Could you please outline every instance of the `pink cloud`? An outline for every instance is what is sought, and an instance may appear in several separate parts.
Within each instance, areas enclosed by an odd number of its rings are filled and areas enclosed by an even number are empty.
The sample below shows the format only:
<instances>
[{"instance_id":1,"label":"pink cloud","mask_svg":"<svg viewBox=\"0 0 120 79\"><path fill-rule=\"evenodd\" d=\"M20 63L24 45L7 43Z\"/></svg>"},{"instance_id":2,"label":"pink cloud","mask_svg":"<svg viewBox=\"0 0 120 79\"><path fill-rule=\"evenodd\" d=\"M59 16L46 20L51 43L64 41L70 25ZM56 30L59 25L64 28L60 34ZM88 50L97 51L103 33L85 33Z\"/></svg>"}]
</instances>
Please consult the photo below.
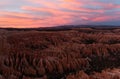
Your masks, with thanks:
<instances>
[{"instance_id":1,"label":"pink cloud","mask_svg":"<svg viewBox=\"0 0 120 79\"><path fill-rule=\"evenodd\" d=\"M34 5L22 5L18 6L20 7L18 12L6 11L0 11L0 27L15 27L19 28L28 27L36 27L53 26L69 24L76 24L76 22L80 24L86 24L92 22L103 22L107 21L116 20L120 18L119 16L120 12L115 12L115 11L111 14L107 13L107 11L115 9L119 9L120 7L120 5L119 4L111 3L105 3L97 1L85 0L53 0L55 1L47 0L24 0L27 2ZM5 5L8 3L4 2L2 3L0 3L0 7L1 5ZM93 6L90 8L87 6L89 6ZM91 8L93 7L97 7L95 8Z\"/></svg>"},{"instance_id":2,"label":"pink cloud","mask_svg":"<svg viewBox=\"0 0 120 79\"><path fill-rule=\"evenodd\" d=\"M116 4L109 3L108 5L103 5L103 8L106 9L116 9L120 8L120 5Z\"/></svg>"},{"instance_id":3,"label":"pink cloud","mask_svg":"<svg viewBox=\"0 0 120 79\"><path fill-rule=\"evenodd\" d=\"M90 19L94 22L102 22L109 21L118 20L120 17L112 15L111 16L109 15L103 15L101 16L100 16Z\"/></svg>"},{"instance_id":4,"label":"pink cloud","mask_svg":"<svg viewBox=\"0 0 120 79\"><path fill-rule=\"evenodd\" d=\"M2 1L0 4L0 6L4 6L9 4L11 2L9 1Z\"/></svg>"},{"instance_id":5,"label":"pink cloud","mask_svg":"<svg viewBox=\"0 0 120 79\"><path fill-rule=\"evenodd\" d=\"M18 13L14 12L16 13L12 12L0 12L0 15L3 14L5 15L3 16L4 15L0 16L0 27L11 27L22 28L27 27L25 28L30 27L45 27L46 25L46 27L50 26L54 26L64 24L62 25L67 24L70 22L69 16L61 16L51 17L53 16L41 19L40 16L35 16L34 18L34 15L25 13Z\"/></svg>"},{"instance_id":6,"label":"pink cloud","mask_svg":"<svg viewBox=\"0 0 120 79\"><path fill-rule=\"evenodd\" d=\"M47 8L58 9L65 9L77 11L86 12L97 12L101 13L105 11L100 9L96 9L84 8L85 3L87 5L101 4L104 4L102 3L97 3L86 0L88 1L85 0L85 1L80 0L82 1L76 0L55 0L59 2L57 3L53 2L55 1L51 2L47 1L43 0L45 1L41 0L43 1L35 0L26 0L32 3L35 3L43 5L47 7ZM59 3L59 4L58 5L58 3ZM45 9L46 9L46 8L45 7Z\"/></svg>"},{"instance_id":7,"label":"pink cloud","mask_svg":"<svg viewBox=\"0 0 120 79\"><path fill-rule=\"evenodd\" d=\"M120 8L120 4L111 3L107 3L101 2L95 1L97 2L93 2L87 3L94 6L100 6L102 10L103 9L106 10L119 9Z\"/></svg>"}]
</instances>

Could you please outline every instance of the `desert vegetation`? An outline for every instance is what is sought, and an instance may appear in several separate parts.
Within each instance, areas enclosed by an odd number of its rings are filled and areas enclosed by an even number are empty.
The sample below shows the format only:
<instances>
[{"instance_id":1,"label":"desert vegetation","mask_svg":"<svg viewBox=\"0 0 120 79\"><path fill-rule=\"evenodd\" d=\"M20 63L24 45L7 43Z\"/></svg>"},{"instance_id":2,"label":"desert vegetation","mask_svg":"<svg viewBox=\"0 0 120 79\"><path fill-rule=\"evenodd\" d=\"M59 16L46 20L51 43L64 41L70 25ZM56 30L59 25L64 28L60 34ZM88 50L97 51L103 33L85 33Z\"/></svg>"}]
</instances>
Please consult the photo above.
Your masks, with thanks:
<instances>
[{"instance_id":1,"label":"desert vegetation","mask_svg":"<svg viewBox=\"0 0 120 79\"><path fill-rule=\"evenodd\" d=\"M16 30L12 30L1 29L0 32L0 60L1 58L0 65L0 79L120 79L120 29L118 28L111 29L111 28L106 29L102 28L103 29L95 28L73 28L75 29L52 31L53 30L47 31L29 30L25 31L21 30L20 31Z\"/></svg>"}]
</instances>

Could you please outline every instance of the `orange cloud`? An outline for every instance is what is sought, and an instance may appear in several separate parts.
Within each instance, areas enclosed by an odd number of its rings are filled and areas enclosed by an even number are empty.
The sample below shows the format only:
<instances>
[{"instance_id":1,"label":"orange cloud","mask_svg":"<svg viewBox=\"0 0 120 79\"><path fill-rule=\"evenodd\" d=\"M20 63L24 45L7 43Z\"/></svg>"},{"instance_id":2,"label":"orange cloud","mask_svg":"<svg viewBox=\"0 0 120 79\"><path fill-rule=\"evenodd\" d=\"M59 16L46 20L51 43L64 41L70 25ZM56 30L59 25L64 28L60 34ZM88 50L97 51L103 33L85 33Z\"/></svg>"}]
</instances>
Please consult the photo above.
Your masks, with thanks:
<instances>
[{"instance_id":1,"label":"orange cloud","mask_svg":"<svg viewBox=\"0 0 120 79\"><path fill-rule=\"evenodd\" d=\"M75 0L63 0L66 2L75 2Z\"/></svg>"}]
</instances>

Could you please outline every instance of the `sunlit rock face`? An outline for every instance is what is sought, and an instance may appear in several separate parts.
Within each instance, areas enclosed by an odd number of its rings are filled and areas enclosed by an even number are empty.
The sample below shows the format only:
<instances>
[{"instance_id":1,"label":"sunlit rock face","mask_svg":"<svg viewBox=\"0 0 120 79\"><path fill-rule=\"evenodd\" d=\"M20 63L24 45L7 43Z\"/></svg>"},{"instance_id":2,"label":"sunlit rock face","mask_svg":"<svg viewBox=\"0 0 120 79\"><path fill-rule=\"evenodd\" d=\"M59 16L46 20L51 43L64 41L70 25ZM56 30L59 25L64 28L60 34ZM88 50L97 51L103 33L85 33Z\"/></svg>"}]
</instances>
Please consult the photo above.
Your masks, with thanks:
<instances>
[{"instance_id":1,"label":"sunlit rock face","mask_svg":"<svg viewBox=\"0 0 120 79\"><path fill-rule=\"evenodd\" d=\"M16 28L10 29L0 29L0 78L5 79L14 78L19 79L23 79L27 78L32 79L40 78L45 79L59 79L63 78L68 79L77 79L81 78L86 79L97 79L95 78L104 79L118 79L120 78L119 73L120 62L119 64L120 56L120 34L119 27L115 28L100 28L102 27L96 28L90 28L86 27L88 28L82 28L60 29L60 30L55 28L49 29L51 28L41 29L14 29Z\"/></svg>"}]
</instances>

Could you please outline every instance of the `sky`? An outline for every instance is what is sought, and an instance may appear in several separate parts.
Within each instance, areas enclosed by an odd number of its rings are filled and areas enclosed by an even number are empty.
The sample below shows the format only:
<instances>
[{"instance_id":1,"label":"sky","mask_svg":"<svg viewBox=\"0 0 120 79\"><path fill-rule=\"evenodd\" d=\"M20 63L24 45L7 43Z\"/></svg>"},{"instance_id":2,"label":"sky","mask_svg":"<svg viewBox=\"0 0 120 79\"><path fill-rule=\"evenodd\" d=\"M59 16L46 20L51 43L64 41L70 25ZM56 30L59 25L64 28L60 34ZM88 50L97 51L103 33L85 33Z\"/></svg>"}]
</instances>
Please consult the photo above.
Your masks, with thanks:
<instances>
[{"instance_id":1,"label":"sky","mask_svg":"<svg viewBox=\"0 0 120 79\"><path fill-rule=\"evenodd\" d=\"M29 28L46 27L56 26L65 25L103 25L120 25L120 0L0 0L0 27L4 27L22 28Z\"/></svg>"}]
</instances>

